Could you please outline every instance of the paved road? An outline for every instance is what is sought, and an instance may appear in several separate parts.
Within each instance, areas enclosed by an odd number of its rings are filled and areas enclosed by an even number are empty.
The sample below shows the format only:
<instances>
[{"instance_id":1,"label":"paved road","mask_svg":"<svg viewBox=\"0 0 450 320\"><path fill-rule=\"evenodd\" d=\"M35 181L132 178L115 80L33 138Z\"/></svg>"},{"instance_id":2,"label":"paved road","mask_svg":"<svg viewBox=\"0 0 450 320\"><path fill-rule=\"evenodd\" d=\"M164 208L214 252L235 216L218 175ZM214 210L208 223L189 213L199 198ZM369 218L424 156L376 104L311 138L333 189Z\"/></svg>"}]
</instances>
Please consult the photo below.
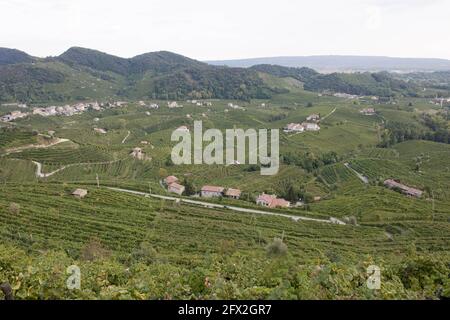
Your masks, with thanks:
<instances>
[{"instance_id":1,"label":"paved road","mask_svg":"<svg viewBox=\"0 0 450 320\"><path fill-rule=\"evenodd\" d=\"M36 166L36 176L39 178L44 178L49 177L59 172L60 171L64 170L67 167L65 166L64 166L52 172L48 173L42 173L42 164L38 162L34 161L32 161Z\"/></svg>"},{"instance_id":2,"label":"paved road","mask_svg":"<svg viewBox=\"0 0 450 320\"><path fill-rule=\"evenodd\" d=\"M311 221L323 223L337 224L341 225L345 225L345 223L335 218L330 218L329 220L312 218L279 213L280 212L274 212L258 210L239 207L226 205L217 204L206 202L194 200L180 198L147 193L131 190L118 188L108 187L106 189L138 195L154 197L155 198L173 201L179 201L187 203L210 208L227 209L239 212L259 214L265 215L278 216L291 219L295 221Z\"/></svg>"},{"instance_id":3,"label":"paved road","mask_svg":"<svg viewBox=\"0 0 450 320\"><path fill-rule=\"evenodd\" d=\"M128 131L126 136L125 137L122 141L121 143L124 144L130 135L131 133L132 132Z\"/></svg>"}]
</instances>

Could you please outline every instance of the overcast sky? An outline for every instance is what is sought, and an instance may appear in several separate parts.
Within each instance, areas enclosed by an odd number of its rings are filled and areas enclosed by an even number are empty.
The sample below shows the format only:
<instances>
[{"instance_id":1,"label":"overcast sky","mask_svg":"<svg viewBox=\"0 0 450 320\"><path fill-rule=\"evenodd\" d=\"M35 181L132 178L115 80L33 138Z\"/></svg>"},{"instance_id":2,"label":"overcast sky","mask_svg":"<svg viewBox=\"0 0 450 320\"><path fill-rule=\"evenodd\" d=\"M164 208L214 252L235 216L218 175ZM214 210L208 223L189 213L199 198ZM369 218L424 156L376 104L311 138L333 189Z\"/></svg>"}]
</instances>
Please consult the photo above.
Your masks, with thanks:
<instances>
[{"instance_id":1,"label":"overcast sky","mask_svg":"<svg viewBox=\"0 0 450 320\"><path fill-rule=\"evenodd\" d=\"M378 55L402 57L430 57L450 59L450 0L271 0L221 0L31 0L0 0L0 47L16 48L37 56L59 55L71 46L88 47L124 57L129 57L146 52L168 50L201 60L280 56L315 55Z\"/></svg>"}]
</instances>

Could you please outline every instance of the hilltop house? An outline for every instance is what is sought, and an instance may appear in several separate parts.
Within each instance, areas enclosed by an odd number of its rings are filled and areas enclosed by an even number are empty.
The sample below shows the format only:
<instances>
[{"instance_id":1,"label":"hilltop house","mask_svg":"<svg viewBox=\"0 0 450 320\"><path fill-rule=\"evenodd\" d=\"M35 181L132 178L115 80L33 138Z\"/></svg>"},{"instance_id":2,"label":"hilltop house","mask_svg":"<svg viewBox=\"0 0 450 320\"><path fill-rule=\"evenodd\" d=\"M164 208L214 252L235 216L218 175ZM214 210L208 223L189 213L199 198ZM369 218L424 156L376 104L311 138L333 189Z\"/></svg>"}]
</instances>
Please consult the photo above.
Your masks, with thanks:
<instances>
[{"instance_id":1,"label":"hilltop house","mask_svg":"<svg viewBox=\"0 0 450 320\"><path fill-rule=\"evenodd\" d=\"M185 190L185 188L184 186L179 184L175 182L174 182L169 185L168 186L168 191L172 193L175 193L179 195L182 195Z\"/></svg>"},{"instance_id":2,"label":"hilltop house","mask_svg":"<svg viewBox=\"0 0 450 320\"><path fill-rule=\"evenodd\" d=\"M373 108L365 108L361 110L360 109L360 113L364 115L375 115L375 109Z\"/></svg>"},{"instance_id":3,"label":"hilltop house","mask_svg":"<svg viewBox=\"0 0 450 320\"><path fill-rule=\"evenodd\" d=\"M10 114L2 116L0 119L1 121L6 122L12 121L18 119L23 118L28 116L28 113L24 113L20 111L12 111Z\"/></svg>"},{"instance_id":4,"label":"hilltop house","mask_svg":"<svg viewBox=\"0 0 450 320\"><path fill-rule=\"evenodd\" d=\"M314 123L304 122L305 123L302 123L303 128L304 126L304 130L309 131L318 131L320 130L320 126L316 123Z\"/></svg>"},{"instance_id":5,"label":"hilltop house","mask_svg":"<svg viewBox=\"0 0 450 320\"><path fill-rule=\"evenodd\" d=\"M127 102L123 101L118 101L113 104L118 107L126 106L127 104Z\"/></svg>"},{"instance_id":6,"label":"hilltop house","mask_svg":"<svg viewBox=\"0 0 450 320\"><path fill-rule=\"evenodd\" d=\"M4 122L8 122L14 120L14 118L10 115L5 115L1 117L0 116L0 121Z\"/></svg>"},{"instance_id":7,"label":"hilltop house","mask_svg":"<svg viewBox=\"0 0 450 320\"><path fill-rule=\"evenodd\" d=\"M144 154L142 148L138 147L135 147L131 153L130 152L130 156L139 160L143 160L145 155Z\"/></svg>"},{"instance_id":8,"label":"hilltop house","mask_svg":"<svg viewBox=\"0 0 450 320\"><path fill-rule=\"evenodd\" d=\"M81 199L85 197L87 195L88 191L84 189L77 189L73 191L72 194L74 196L77 198Z\"/></svg>"},{"instance_id":9,"label":"hilltop house","mask_svg":"<svg viewBox=\"0 0 450 320\"><path fill-rule=\"evenodd\" d=\"M285 208L290 206L290 202L285 200L286 199L278 198L274 195L270 195L266 194L262 193L264 194L259 195L256 201L256 204L259 205L271 208L281 207Z\"/></svg>"},{"instance_id":10,"label":"hilltop house","mask_svg":"<svg viewBox=\"0 0 450 320\"><path fill-rule=\"evenodd\" d=\"M224 188L219 186L211 186L205 185L207 186L203 186L201 190L201 196L206 198L219 197L223 196L224 190Z\"/></svg>"},{"instance_id":11,"label":"hilltop house","mask_svg":"<svg viewBox=\"0 0 450 320\"><path fill-rule=\"evenodd\" d=\"M105 134L108 132L104 129L100 128L94 128L94 131L97 133Z\"/></svg>"},{"instance_id":12,"label":"hilltop house","mask_svg":"<svg viewBox=\"0 0 450 320\"><path fill-rule=\"evenodd\" d=\"M420 198L422 196L423 192L421 190L407 186L399 182L392 179L388 179L384 181L384 185L390 189L395 189L408 196Z\"/></svg>"},{"instance_id":13,"label":"hilltop house","mask_svg":"<svg viewBox=\"0 0 450 320\"><path fill-rule=\"evenodd\" d=\"M290 123L284 128L284 132L288 133L293 132L303 132L304 130L304 126L303 128L302 124L296 123Z\"/></svg>"},{"instance_id":14,"label":"hilltop house","mask_svg":"<svg viewBox=\"0 0 450 320\"><path fill-rule=\"evenodd\" d=\"M180 105L175 101L171 102L168 102L168 107L171 108L179 108L184 106Z\"/></svg>"},{"instance_id":15,"label":"hilltop house","mask_svg":"<svg viewBox=\"0 0 450 320\"><path fill-rule=\"evenodd\" d=\"M230 188L226 190L225 196L227 197L238 200L240 198L241 194L241 190L237 189Z\"/></svg>"},{"instance_id":16,"label":"hilltop house","mask_svg":"<svg viewBox=\"0 0 450 320\"><path fill-rule=\"evenodd\" d=\"M314 122L318 122L320 119L320 115L318 114L313 114L309 115L306 119L308 121Z\"/></svg>"}]
</instances>

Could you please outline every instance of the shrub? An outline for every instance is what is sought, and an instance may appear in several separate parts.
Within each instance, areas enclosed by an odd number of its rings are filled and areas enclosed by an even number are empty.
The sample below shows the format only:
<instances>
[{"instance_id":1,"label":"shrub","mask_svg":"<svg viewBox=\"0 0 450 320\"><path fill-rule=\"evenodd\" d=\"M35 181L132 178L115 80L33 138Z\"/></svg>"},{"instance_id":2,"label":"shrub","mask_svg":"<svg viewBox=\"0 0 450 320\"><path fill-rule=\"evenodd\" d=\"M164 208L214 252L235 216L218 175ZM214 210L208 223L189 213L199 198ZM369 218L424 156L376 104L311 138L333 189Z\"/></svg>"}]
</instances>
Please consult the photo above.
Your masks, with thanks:
<instances>
[{"instance_id":1,"label":"shrub","mask_svg":"<svg viewBox=\"0 0 450 320\"><path fill-rule=\"evenodd\" d=\"M148 264L154 262L156 258L157 252L150 243L146 242L142 242L141 244L140 242L139 248L135 249L132 253L132 257L134 261L141 261Z\"/></svg>"},{"instance_id":2,"label":"shrub","mask_svg":"<svg viewBox=\"0 0 450 320\"><path fill-rule=\"evenodd\" d=\"M286 255L288 250L287 246L283 241L281 238L274 238L273 242L269 244L266 248L266 252L269 257L277 257Z\"/></svg>"},{"instance_id":3,"label":"shrub","mask_svg":"<svg viewBox=\"0 0 450 320\"><path fill-rule=\"evenodd\" d=\"M81 249L81 259L87 261L92 261L102 259L107 257L111 254L110 253L108 249L104 248L99 239L93 238Z\"/></svg>"},{"instance_id":4,"label":"shrub","mask_svg":"<svg viewBox=\"0 0 450 320\"><path fill-rule=\"evenodd\" d=\"M10 213L13 214L19 214L20 212L20 205L16 203L10 203L9 210Z\"/></svg>"}]
</instances>

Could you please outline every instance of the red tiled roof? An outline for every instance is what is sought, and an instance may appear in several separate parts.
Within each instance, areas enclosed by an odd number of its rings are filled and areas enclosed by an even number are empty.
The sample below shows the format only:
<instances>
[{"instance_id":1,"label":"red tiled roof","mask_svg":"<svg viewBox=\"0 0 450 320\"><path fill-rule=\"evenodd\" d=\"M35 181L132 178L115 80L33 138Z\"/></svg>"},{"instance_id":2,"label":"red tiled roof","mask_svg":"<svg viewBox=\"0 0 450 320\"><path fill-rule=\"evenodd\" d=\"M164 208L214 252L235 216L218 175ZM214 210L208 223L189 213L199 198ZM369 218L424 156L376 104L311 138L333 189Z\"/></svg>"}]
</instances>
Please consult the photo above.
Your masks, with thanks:
<instances>
[{"instance_id":1,"label":"red tiled roof","mask_svg":"<svg viewBox=\"0 0 450 320\"><path fill-rule=\"evenodd\" d=\"M167 185L169 185L173 183L178 181L178 178L174 176L167 176L169 177L165 178L165 181Z\"/></svg>"},{"instance_id":2,"label":"red tiled roof","mask_svg":"<svg viewBox=\"0 0 450 320\"><path fill-rule=\"evenodd\" d=\"M212 186L206 185L202 187L201 191L204 192L214 192L221 193L225 190L224 189L223 187L216 186Z\"/></svg>"},{"instance_id":3,"label":"red tiled roof","mask_svg":"<svg viewBox=\"0 0 450 320\"><path fill-rule=\"evenodd\" d=\"M284 207L289 206L290 202L286 200L281 198L277 198L276 196L272 195L265 194L261 194L257 199L257 202L263 202L267 203L270 208L280 207Z\"/></svg>"},{"instance_id":4,"label":"red tiled roof","mask_svg":"<svg viewBox=\"0 0 450 320\"><path fill-rule=\"evenodd\" d=\"M241 190L237 189L229 188L226 192L226 196L228 196L239 197L241 194Z\"/></svg>"},{"instance_id":5,"label":"red tiled roof","mask_svg":"<svg viewBox=\"0 0 450 320\"><path fill-rule=\"evenodd\" d=\"M274 196L266 194L262 194L258 196L257 201L260 201L268 203L270 205L275 198Z\"/></svg>"},{"instance_id":6,"label":"red tiled roof","mask_svg":"<svg viewBox=\"0 0 450 320\"><path fill-rule=\"evenodd\" d=\"M170 183L170 187L171 189L175 189L180 190L184 188L185 187L175 182L171 184Z\"/></svg>"},{"instance_id":7,"label":"red tiled roof","mask_svg":"<svg viewBox=\"0 0 450 320\"><path fill-rule=\"evenodd\" d=\"M289 206L290 202L284 199L279 198L275 198L270 205L270 207L285 207Z\"/></svg>"}]
</instances>

